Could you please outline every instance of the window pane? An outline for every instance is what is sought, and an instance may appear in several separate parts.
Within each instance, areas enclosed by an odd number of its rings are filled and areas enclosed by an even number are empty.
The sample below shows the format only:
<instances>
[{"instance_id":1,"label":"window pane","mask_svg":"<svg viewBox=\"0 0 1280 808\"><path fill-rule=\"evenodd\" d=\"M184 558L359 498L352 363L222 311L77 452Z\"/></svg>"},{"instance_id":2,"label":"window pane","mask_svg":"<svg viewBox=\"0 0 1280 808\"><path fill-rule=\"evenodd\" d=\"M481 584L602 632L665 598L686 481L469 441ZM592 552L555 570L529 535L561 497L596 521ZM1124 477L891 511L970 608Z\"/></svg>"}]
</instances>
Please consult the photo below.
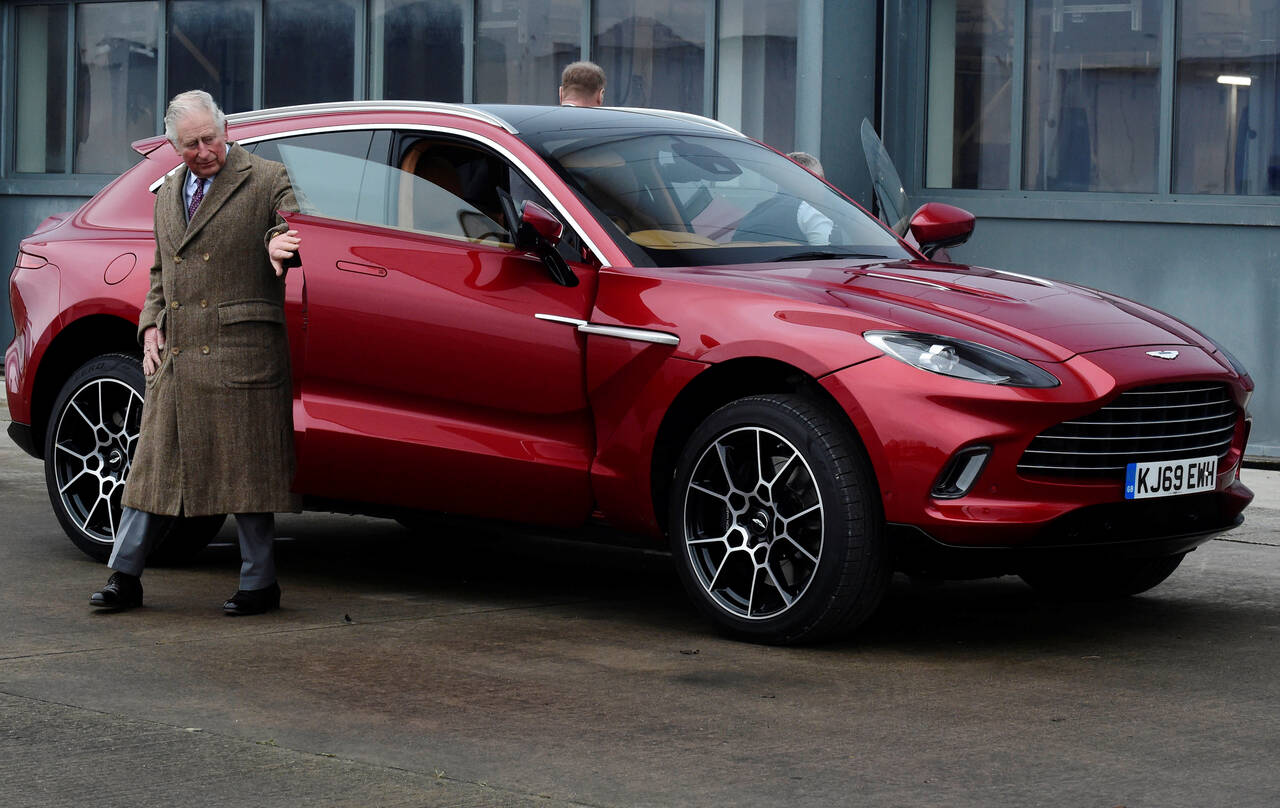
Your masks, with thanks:
<instances>
[{"instance_id":1,"label":"window pane","mask_svg":"<svg viewBox=\"0 0 1280 808\"><path fill-rule=\"evenodd\" d=\"M814 245L828 246L837 252L867 254L897 259L906 255L892 234L812 174L785 157L749 141L685 134L638 135L601 130L593 132L546 132L524 137L570 184L580 192L598 221L634 260L657 266L706 266L769 262L811 253Z\"/></svg>"},{"instance_id":2,"label":"window pane","mask_svg":"<svg viewBox=\"0 0 1280 808\"><path fill-rule=\"evenodd\" d=\"M167 96L171 97L183 91L199 89L209 92L222 109L229 113L253 109L253 63L254 3L249 0L173 0L169 7Z\"/></svg>"},{"instance_id":3,"label":"window pane","mask_svg":"<svg viewBox=\"0 0 1280 808\"><path fill-rule=\"evenodd\" d=\"M1023 182L1027 189L1132 192L1156 191L1159 123L1159 79L1161 64L1161 0L1135 0L1131 3L1074 3L1061 0L1032 0L1029 20Z\"/></svg>"},{"instance_id":4,"label":"window pane","mask_svg":"<svg viewBox=\"0 0 1280 808\"><path fill-rule=\"evenodd\" d=\"M267 107L352 99L354 90L354 68L357 3L363 4L363 0L269 0L266 5L264 103Z\"/></svg>"},{"instance_id":5,"label":"window pane","mask_svg":"<svg viewBox=\"0 0 1280 808\"><path fill-rule=\"evenodd\" d=\"M581 24L583 7L581 0L495 0L477 4L477 40L475 60L475 98L480 103L510 103L555 104L562 68L580 57Z\"/></svg>"},{"instance_id":6,"label":"window pane","mask_svg":"<svg viewBox=\"0 0 1280 808\"><path fill-rule=\"evenodd\" d=\"M782 151L793 151L795 140L795 107L797 58L796 51L798 13L796 0L723 0L720 13L717 118Z\"/></svg>"},{"instance_id":7,"label":"window pane","mask_svg":"<svg viewBox=\"0 0 1280 808\"><path fill-rule=\"evenodd\" d=\"M383 12L377 14L374 24L381 37L383 58L381 97L391 99L408 99L459 102L463 101L463 44L461 0L385 0Z\"/></svg>"},{"instance_id":8,"label":"window pane","mask_svg":"<svg viewBox=\"0 0 1280 808\"><path fill-rule=\"evenodd\" d=\"M611 105L670 109L702 114L704 110L705 37L711 0L600 0L595 5L593 48L596 61L606 72L605 103Z\"/></svg>"},{"instance_id":9,"label":"window pane","mask_svg":"<svg viewBox=\"0 0 1280 808\"><path fill-rule=\"evenodd\" d=\"M1185 0L1180 6L1175 138L1174 193L1280 194L1280 16L1280 1L1256 0L1247 4L1223 4L1214 0Z\"/></svg>"},{"instance_id":10,"label":"window pane","mask_svg":"<svg viewBox=\"0 0 1280 808\"><path fill-rule=\"evenodd\" d=\"M29 6L16 8L16 72L23 80L16 85L15 167L18 172L61 173L65 171L65 138L67 75L67 27L66 6Z\"/></svg>"},{"instance_id":11,"label":"window pane","mask_svg":"<svg viewBox=\"0 0 1280 808\"><path fill-rule=\"evenodd\" d=\"M362 160L385 161L389 133L384 130L374 131L352 130L346 131L318 133L260 141L249 146L253 153L268 160L283 162L280 147L285 145L349 156Z\"/></svg>"},{"instance_id":12,"label":"window pane","mask_svg":"<svg viewBox=\"0 0 1280 808\"><path fill-rule=\"evenodd\" d=\"M88 3L77 6L77 66L76 135L74 171L82 173L118 173L132 165L138 157L130 148L131 141L156 135L160 116L156 109L157 84L158 6L157 2L125 2L121 3Z\"/></svg>"},{"instance_id":13,"label":"window pane","mask_svg":"<svg viewBox=\"0 0 1280 808\"><path fill-rule=\"evenodd\" d=\"M1013 49L1013 26L1010 0L941 0L931 5L928 140L926 159L926 183L927 187L1001 189L1009 186Z\"/></svg>"}]
</instances>

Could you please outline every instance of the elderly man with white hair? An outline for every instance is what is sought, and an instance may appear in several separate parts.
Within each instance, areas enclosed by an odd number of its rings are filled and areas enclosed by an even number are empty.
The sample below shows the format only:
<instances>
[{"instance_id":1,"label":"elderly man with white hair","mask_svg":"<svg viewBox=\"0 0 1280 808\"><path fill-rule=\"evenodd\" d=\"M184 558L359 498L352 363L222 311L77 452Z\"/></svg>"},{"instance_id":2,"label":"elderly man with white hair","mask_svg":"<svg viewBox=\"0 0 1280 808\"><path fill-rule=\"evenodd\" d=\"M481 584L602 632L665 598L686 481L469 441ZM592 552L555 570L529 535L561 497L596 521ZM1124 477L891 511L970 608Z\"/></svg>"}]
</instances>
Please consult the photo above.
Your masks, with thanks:
<instances>
[{"instance_id":1,"label":"elderly man with white hair","mask_svg":"<svg viewBox=\"0 0 1280 808\"><path fill-rule=\"evenodd\" d=\"M222 605L228 615L257 614L277 608L280 600L273 550L275 512L299 509L291 488L295 465L288 347L284 311L285 267L296 264L300 239L277 212L298 210L285 166L257 157L227 139L226 117L205 91L188 91L173 97L165 114L165 133L184 165L165 179L157 194L154 214L156 249L138 328L146 387L140 432L122 500L124 509L108 564L114 571L105 587L90 597L92 606L118 611L143 605L140 577L149 553L183 517L235 513L242 559L238 591Z\"/></svg>"}]
</instances>

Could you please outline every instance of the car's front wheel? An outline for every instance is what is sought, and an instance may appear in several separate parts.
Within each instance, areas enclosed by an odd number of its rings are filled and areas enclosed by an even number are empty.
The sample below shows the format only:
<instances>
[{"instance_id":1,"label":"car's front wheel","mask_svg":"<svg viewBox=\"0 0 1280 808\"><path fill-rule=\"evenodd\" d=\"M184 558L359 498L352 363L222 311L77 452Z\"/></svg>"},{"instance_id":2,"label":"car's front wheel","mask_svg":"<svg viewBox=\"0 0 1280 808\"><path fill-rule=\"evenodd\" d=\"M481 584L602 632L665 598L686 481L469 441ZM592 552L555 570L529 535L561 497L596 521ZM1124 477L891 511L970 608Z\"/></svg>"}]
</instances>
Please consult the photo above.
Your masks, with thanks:
<instances>
[{"instance_id":1,"label":"car's front wheel","mask_svg":"<svg viewBox=\"0 0 1280 808\"><path fill-rule=\"evenodd\" d=\"M769 643L809 642L850 630L867 618L882 600L890 575L878 489L862 447L849 422L819 403L798 395L769 395L739 399L715 411L695 430L679 458L671 497L670 532L672 551L686 591L719 628L738 638Z\"/></svg>"},{"instance_id":2,"label":"car's front wheel","mask_svg":"<svg viewBox=\"0 0 1280 808\"><path fill-rule=\"evenodd\" d=\"M121 353L99 356L82 365L67 381L55 401L45 442L45 470L47 487L55 515L64 530L78 548L99 562L109 559L121 513L121 499L140 429L145 379L138 359ZM181 563L202 550L220 530L226 515L178 518L149 559L153 563Z\"/></svg>"}]
</instances>

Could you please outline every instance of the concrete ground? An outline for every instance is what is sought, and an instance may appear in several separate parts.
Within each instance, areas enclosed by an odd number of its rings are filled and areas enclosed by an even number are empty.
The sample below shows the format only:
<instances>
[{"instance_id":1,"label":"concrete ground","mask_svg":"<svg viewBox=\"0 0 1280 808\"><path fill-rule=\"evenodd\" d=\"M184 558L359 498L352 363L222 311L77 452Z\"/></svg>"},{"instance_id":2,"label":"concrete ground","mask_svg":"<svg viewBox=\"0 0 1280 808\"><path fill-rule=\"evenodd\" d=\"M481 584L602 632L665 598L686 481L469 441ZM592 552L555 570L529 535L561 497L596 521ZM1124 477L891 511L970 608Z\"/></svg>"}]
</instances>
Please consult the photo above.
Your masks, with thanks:
<instances>
[{"instance_id":1,"label":"concrete ground","mask_svg":"<svg viewBox=\"0 0 1280 808\"><path fill-rule=\"evenodd\" d=\"M86 602L108 573L69 544L50 511L40 465L0 440L0 804L7 806L837 806L1270 806L1280 793L1280 472L1245 470L1258 496L1244 527L1193 552L1170 580L1147 595L1112 604L1062 605L1041 601L1015 578L918 588L899 579L878 616L854 638L811 649L750 646L715 637L692 611L662 553L482 533L417 536L386 520L316 514L280 517L283 610L256 618L224 618L218 606L235 588L237 557L229 543L214 546L189 568L148 570L145 608L116 615L95 614Z\"/></svg>"}]
</instances>

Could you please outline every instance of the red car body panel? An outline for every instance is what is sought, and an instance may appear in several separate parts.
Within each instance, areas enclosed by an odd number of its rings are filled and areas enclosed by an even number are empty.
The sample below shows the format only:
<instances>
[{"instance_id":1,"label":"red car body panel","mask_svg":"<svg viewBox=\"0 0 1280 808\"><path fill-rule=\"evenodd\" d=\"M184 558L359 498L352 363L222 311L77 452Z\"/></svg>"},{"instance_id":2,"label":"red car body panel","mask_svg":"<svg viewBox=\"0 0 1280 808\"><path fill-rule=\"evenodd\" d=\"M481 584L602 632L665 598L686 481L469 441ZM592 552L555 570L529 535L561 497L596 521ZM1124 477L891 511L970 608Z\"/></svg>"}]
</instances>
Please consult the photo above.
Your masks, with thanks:
<instances>
[{"instance_id":1,"label":"red car body panel","mask_svg":"<svg viewBox=\"0 0 1280 808\"><path fill-rule=\"evenodd\" d=\"M582 381L582 338L568 328L533 318L534 311L581 319L587 317L595 286L587 282L569 289L552 282L538 259L499 248L410 233L392 232L298 214L288 218L307 238L303 272L306 309L298 384L302 419L295 423L302 460L296 486L314 495L536 522L581 523L592 511L587 477L593 448L590 412Z\"/></svg>"}]
</instances>

